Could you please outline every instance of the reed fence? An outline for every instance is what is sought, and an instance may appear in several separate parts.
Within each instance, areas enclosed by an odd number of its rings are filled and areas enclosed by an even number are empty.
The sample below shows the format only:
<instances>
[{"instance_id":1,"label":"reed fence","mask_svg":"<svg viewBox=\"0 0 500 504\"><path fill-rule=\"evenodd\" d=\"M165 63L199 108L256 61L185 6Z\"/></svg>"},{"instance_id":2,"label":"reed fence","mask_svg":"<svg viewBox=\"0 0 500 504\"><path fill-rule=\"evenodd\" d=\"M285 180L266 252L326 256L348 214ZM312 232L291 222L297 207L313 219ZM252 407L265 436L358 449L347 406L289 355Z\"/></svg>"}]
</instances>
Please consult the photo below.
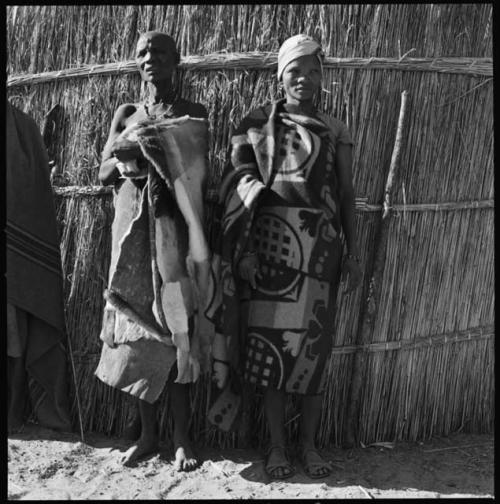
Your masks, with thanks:
<instances>
[{"instance_id":1,"label":"reed fence","mask_svg":"<svg viewBox=\"0 0 500 504\"><path fill-rule=\"evenodd\" d=\"M101 348L99 336L110 251L110 230L113 214L110 188L98 186L97 171L113 112L121 103L141 100L146 94L131 58L139 31L158 29L174 35L183 58L175 79L184 97L204 104L208 109L211 134L209 152L211 179L206 197L208 229L222 169L226 161L230 137L242 117L252 109L281 95L275 71L277 49L284 39L302 31L320 40L327 56L319 107L345 122L355 140L353 174L356 193L356 221L364 270L363 287L350 296L339 295L328 381L318 438L321 445L346 443L349 430L355 430L358 442L417 440L458 431L490 432L494 425L494 245L492 8L489 4L372 4L368 5L273 5L7 6L7 98L33 116L44 132L53 169L65 285L67 326L73 354L84 429L120 435L134 405L128 396L103 385L93 375ZM223 433L206 424L205 416L211 388L207 376L192 389L191 433L197 441L222 447L265 442L267 434L259 395L253 397L247 413L251 432ZM385 251L381 257L369 331L359 340L363 310L367 309L389 169L396 137L402 91L408 92L399 163L388 204ZM161 437L168 439L172 430L167 394L163 395L160 409ZM297 401L292 397L287 404L287 430L291 438L298 435ZM355 378L359 385L354 399L351 384ZM76 426L77 402L72 409ZM346 413L356 398L357 407Z\"/></svg>"},{"instance_id":2,"label":"reed fence","mask_svg":"<svg viewBox=\"0 0 500 504\"><path fill-rule=\"evenodd\" d=\"M493 76L493 58L398 58L339 58L325 57L323 67L336 69L345 68L370 70L377 69L383 69L416 72L421 71L454 74L465 74L475 76ZM182 58L179 67L186 70L207 71L216 69L220 71L232 69L237 70L260 69L275 69L277 65L277 53L261 53L224 53L201 56L186 56ZM37 74L15 75L8 78L7 87L37 84L75 78L88 78L99 75L117 76L138 72L135 61L131 61L94 65L82 65L76 68L71 68Z\"/></svg>"}]
</instances>

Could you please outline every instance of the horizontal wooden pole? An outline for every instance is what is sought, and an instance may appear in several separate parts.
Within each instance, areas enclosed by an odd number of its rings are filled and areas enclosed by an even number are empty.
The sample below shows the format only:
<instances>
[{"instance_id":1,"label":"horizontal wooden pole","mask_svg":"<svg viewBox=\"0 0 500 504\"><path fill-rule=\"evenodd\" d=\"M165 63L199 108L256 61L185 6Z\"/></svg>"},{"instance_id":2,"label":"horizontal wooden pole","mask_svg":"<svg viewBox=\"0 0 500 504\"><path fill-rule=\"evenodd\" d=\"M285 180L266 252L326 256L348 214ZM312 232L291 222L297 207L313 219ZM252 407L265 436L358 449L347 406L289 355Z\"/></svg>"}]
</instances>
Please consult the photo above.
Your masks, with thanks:
<instances>
[{"instance_id":1,"label":"horizontal wooden pole","mask_svg":"<svg viewBox=\"0 0 500 504\"><path fill-rule=\"evenodd\" d=\"M344 69L420 71L441 73L464 74L474 76L493 77L493 58L454 57L442 58L349 58L341 58L325 57L324 68ZM275 69L277 65L277 53L250 52L246 53L225 53L221 52L204 55L183 56L179 65L181 69L200 71L235 69L243 70L256 69ZM134 60L129 61L91 65L82 65L78 67L34 74L11 75L7 81L7 88L26 85L38 84L76 78L89 78L93 76L119 75L139 72Z\"/></svg>"},{"instance_id":2,"label":"horizontal wooden pole","mask_svg":"<svg viewBox=\"0 0 500 504\"><path fill-rule=\"evenodd\" d=\"M494 199L489 199L487 200L468 201L458 202L426 203L414 204L395 204L387 208L396 213L431 211L448 211L473 209L494 208ZM368 212L377 212L382 210L382 205L365 203L360 203L356 205L356 209Z\"/></svg>"},{"instance_id":3,"label":"horizontal wooden pole","mask_svg":"<svg viewBox=\"0 0 500 504\"><path fill-rule=\"evenodd\" d=\"M377 342L361 345L355 345L335 346L331 349L333 354L352 354L358 351L371 353L378 352L404 350L411 350L416 348L429 347L435 347L457 343L472 342L487 339L493 339L495 335L494 326L490 326L478 327L452 333L447 333L439 334L408 340L403 340L384 342ZM99 357L100 353L74 352L73 355L81 360L91 360Z\"/></svg>"},{"instance_id":4,"label":"horizontal wooden pole","mask_svg":"<svg viewBox=\"0 0 500 504\"><path fill-rule=\"evenodd\" d=\"M448 211L474 209L494 208L494 199L483 200L456 202L430 203L414 204L395 204L389 208L396 212L411 212L434 211ZM53 188L56 195L61 197L80 196L106 196L112 194L112 186L54 186ZM366 198L356 198L355 203L356 210L366 212L379 212L383 210L382 204L368 204ZM206 203L215 203L218 197L216 190L208 190L205 196Z\"/></svg>"},{"instance_id":5,"label":"horizontal wooden pole","mask_svg":"<svg viewBox=\"0 0 500 504\"><path fill-rule=\"evenodd\" d=\"M350 354L358 351L367 352L375 352L401 350L408 350L416 348L444 345L449 344L470 341L476 341L482 339L490 339L495 337L494 325L489 326L474 328L452 333L446 333L412 339L383 342L374 342L362 345L339 346L333 347L332 352L335 354Z\"/></svg>"},{"instance_id":6,"label":"horizontal wooden pole","mask_svg":"<svg viewBox=\"0 0 500 504\"><path fill-rule=\"evenodd\" d=\"M111 195L113 191L113 186L58 186L54 185L53 188L54 191L57 196L65 197L76 196L104 196Z\"/></svg>"}]
</instances>

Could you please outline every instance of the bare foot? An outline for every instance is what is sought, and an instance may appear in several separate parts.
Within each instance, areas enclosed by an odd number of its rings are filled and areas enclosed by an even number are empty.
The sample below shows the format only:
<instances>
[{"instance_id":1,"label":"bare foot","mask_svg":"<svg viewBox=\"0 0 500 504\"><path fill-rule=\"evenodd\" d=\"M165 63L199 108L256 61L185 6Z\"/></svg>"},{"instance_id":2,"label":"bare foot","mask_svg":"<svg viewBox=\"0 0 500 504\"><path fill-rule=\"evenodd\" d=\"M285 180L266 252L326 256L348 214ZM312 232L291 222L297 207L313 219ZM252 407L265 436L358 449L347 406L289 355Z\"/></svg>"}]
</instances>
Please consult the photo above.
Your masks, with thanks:
<instances>
[{"instance_id":1,"label":"bare foot","mask_svg":"<svg viewBox=\"0 0 500 504\"><path fill-rule=\"evenodd\" d=\"M197 468L199 464L199 462L194 453L188 444L184 444L184 446L179 446L175 453L175 459L174 466L177 471L191 471Z\"/></svg>"},{"instance_id":2,"label":"bare foot","mask_svg":"<svg viewBox=\"0 0 500 504\"><path fill-rule=\"evenodd\" d=\"M121 459L121 463L126 466L129 466L133 464L143 458L158 451L159 447L158 440L157 438L144 438L140 437L138 441L127 450L124 455Z\"/></svg>"}]
</instances>

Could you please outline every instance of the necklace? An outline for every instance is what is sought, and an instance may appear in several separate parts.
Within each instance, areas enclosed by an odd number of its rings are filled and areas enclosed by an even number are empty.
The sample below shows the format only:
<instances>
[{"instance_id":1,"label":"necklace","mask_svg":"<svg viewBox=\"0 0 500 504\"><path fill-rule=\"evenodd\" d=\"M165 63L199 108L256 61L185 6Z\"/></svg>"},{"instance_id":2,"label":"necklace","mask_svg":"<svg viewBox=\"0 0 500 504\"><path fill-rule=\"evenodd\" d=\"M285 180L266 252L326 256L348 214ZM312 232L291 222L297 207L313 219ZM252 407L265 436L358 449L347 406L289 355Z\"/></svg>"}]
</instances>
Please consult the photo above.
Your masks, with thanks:
<instances>
[{"instance_id":1,"label":"necklace","mask_svg":"<svg viewBox=\"0 0 500 504\"><path fill-rule=\"evenodd\" d=\"M144 107L147 117L154 120L161 117L166 118L172 117L173 115L173 108L176 103L175 99L171 104L167 104L165 111L160 114L154 114L150 113L149 107L153 104L150 104L144 103ZM163 104L161 101L160 103L163 108Z\"/></svg>"}]
</instances>

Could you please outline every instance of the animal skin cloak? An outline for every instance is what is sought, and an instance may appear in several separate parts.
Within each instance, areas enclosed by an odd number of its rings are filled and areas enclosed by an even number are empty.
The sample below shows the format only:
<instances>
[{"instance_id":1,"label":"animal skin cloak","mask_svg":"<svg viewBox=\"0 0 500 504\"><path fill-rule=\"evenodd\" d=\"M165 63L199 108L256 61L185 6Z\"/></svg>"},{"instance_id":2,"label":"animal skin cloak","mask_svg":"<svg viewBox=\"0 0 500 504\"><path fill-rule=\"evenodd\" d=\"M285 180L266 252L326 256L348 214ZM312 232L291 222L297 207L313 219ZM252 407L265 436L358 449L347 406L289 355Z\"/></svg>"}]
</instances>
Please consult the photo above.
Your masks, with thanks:
<instances>
[{"instance_id":1,"label":"animal skin cloak","mask_svg":"<svg viewBox=\"0 0 500 504\"><path fill-rule=\"evenodd\" d=\"M102 381L148 402L154 402L164 387L173 365L177 365L177 383L188 383L196 381L201 371L206 368L209 351L211 326L204 316L210 256L204 233L203 190L207 174L206 158L208 135L207 120L186 116L178 118L144 121L128 127L122 134L123 138L138 143L149 164L145 183L137 184L126 178L115 192L115 216L112 232L112 253L101 340L106 333L116 344L112 348L104 343L100 363L95 373Z\"/></svg>"}]
</instances>

